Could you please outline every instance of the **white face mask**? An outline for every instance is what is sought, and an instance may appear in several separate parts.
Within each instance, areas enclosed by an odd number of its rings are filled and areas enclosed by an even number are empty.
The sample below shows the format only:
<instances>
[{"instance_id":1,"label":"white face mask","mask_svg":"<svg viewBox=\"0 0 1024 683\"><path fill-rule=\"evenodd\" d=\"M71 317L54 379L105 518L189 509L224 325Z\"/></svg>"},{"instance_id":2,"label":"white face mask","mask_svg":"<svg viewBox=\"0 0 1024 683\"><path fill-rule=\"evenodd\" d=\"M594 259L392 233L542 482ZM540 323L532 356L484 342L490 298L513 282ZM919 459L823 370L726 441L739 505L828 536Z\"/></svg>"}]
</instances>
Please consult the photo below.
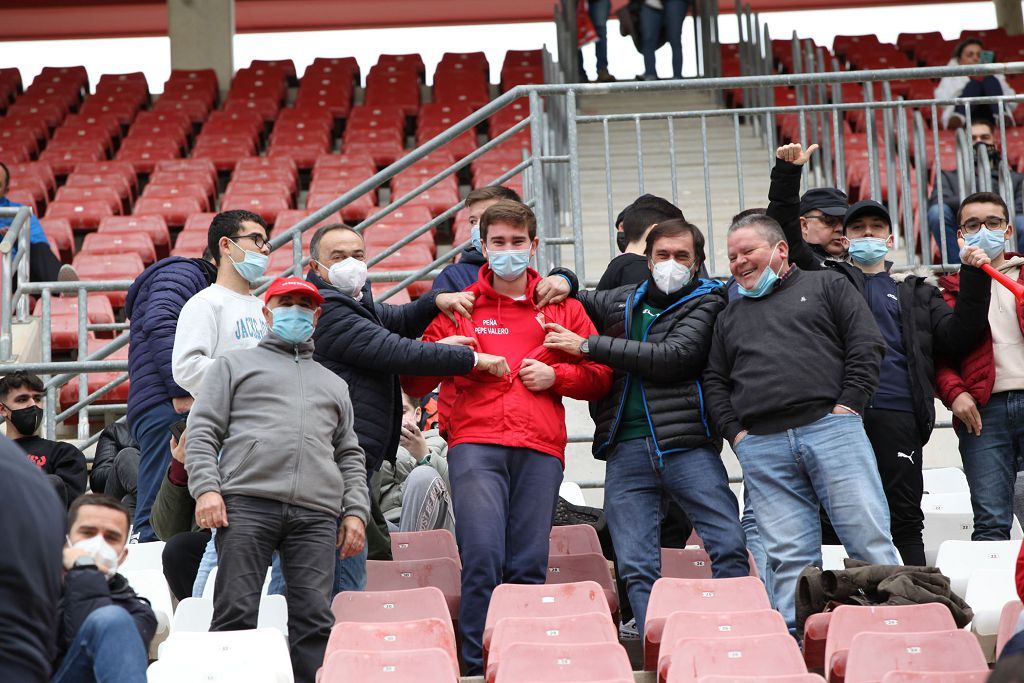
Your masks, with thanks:
<instances>
[{"instance_id":1,"label":"white face mask","mask_svg":"<svg viewBox=\"0 0 1024 683\"><path fill-rule=\"evenodd\" d=\"M333 286L343 293L357 299L361 298L361 291L367 279L367 268L366 263L352 257L348 257L330 266L328 278Z\"/></svg>"},{"instance_id":2,"label":"white face mask","mask_svg":"<svg viewBox=\"0 0 1024 683\"><path fill-rule=\"evenodd\" d=\"M89 538L81 540L71 545L71 547L82 550L91 556L96 563L99 570L103 571L108 581L116 574L119 563L119 553L105 541L101 535L98 534Z\"/></svg>"},{"instance_id":3,"label":"white face mask","mask_svg":"<svg viewBox=\"0 0 1024 683\"><path fill-rule=\"evenodd\" d=\"M690 282L692 277L692 269L682 265L673 259L654 263L652 270L652 276L658 288L666 294L672 294L680 290Z\"/></svg>"}]
</instances>

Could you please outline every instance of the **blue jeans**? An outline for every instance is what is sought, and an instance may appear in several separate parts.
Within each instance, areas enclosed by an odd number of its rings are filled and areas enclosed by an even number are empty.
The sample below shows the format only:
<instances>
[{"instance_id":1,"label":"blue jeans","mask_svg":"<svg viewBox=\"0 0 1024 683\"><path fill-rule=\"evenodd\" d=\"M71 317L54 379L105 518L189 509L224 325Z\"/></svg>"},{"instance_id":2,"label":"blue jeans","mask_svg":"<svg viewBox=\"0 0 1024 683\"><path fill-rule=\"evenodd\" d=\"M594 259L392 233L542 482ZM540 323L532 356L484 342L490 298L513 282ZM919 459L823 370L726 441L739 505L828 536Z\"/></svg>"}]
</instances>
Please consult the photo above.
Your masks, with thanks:
<instances>
[{"instance_id":1,"label":"blue jeans","mask_svg":"<svg viewBox=\"0 0 1024 683\"><path fill-rule=\"evenodd\" d=\"M1024 465L1024 390L994 393L987 404L978 408L982 423L982 435L969 434L962 426L958 430L960 453L970 489L974 520L973 540L1009 540L1012 521L1014 484L1017 473Z\"/></svg>"},{"instance_id":2,"label":"blue jeans","mask_svg":"<svg viewBox=\"0 0 1024 683\"><path fill-rule=\"evenodd\" d=\"M641 8L640 16L641 42L645 68L644 76L653 78L657 76L655 53L663 32L671 48L673 78L682 78L682 26L689 7L687 0L662 0L663 10L657 10L645 4Z\"/></svg>"},{"instance_id":3,"label":"blue jeans","mask_svg":"<svg viewBox=\"0 0 1024 683\"><path fill-rule=\"evenodd\" d=\"M946 239L946 252L948 264L957 264L961 263L959 254L960 248L957 241L956 211L946 203L941 206L937 204L930 204L927 210L927 217L930 231L940 250L942 246L941 236L943 227L940 223L940 214L943 214ZM1018 213L1013 221L1018 234L1024 227L1024 214Z\"/></svg>"},{"instance_id":4,"label":"blue jeans","mask_svg":"<svg viewBox=\"0 0 1024 683\"><path fill-rule=\"evenodd\" d=\"M51 679L51 683L138 683L146 681L147 651L132 617L123 607L109 605L96 609L85 619L65 655L60 667Z\"/></svg>"},{"instance_id":5,"label":"blue jeans","mask_svg":"<svg viewBox=\"0 0 1024 683\"><path fill-rule=\"evenodd\" d=\"M192 597L202 597L206 584L213 569L218 566L218 553L216 547L216 538L217 530L213 529L197 571L197 575L193 587ZM267 594L278 595L285 595L285 585L281 568L279 554L275 551L272 556L271 570L271 578Z\"/></svg>"},{"instance_id":6,"label":"blue jeans","mask_svg":"<svg viewBox=\"0 0 1024 683\"><path fill-rule=\"evenodd\" d=\"M839 415L829 414L808 425L769 435L746 435L735 448L774 578L773 591L776 606L792 630L795 626L795 594L798 575L809 565L821 566L821 530L819 518L819 505L824 507L850 557L876 564L900 565L900 558L891 540L889 512L875 458L860 417L851 414Z\"/></svg>"},{"instance_id":7,"label":"blue jeans","mask_svg":"<svg viewBox=\"0 0 1024 683\"><path fill-rule=\"evenodd\" d=\"M652 585L661 576L660 555L660 528L663 494L667 494L688 513L711 558L713 576L717 578L749 576L749 564L735 497L728 486L728 476L719 454L707 448L699 448L659 458L654 440L648 437L617 443L608 456L605 479L605 511L615 550L618 570L625 581L638 630L642 633Z\"/></svg>"},{"instance_id":8,"label":"blue jeans","mask_svg":"<svg viewBox=\"0 0 1024 683\"><path fill-rule=\"evenodd\" d=\"M562 465L556 457L528 449L479 444L460 444L451 448L448 456L450 481L456 522L456 536L463 562L459 622L462 639L462 656L467 668L466 676L482 675L482 639L488 605L494 588L502 583L541 584L546 582L550 533L562 475Z\"/></svg>"},{"instance_id":9,"label":"blue jeans","mask_svg":"<svg viewBox=\"0 0 1024 683\"><path fill-rule=\"evenodd\" d=\"M749 492L744 488L744 507L740 522L745 536L747 548L754 560L760 578L764 585L771 604L775 605L773 590L773 575L768 560L767 554L764 547L750 500Z\"/></svg>"},{"instance_id":10,"label":"blue jeans","mask_svg":"<svg viewBox=\"0 0 1024 683\"><path fill-rule=\"evenodd\" d=\"M607 22L610 14L611 0L588 0L588 13L591 20L594 25L597 38L595 45L596 68L599 72L608 68L607 47ZM586 81L586 74L583 68L582 50L578 50L578 57L579 71L582 79Z\"/></svg>"},{"instance_id":11,"label":"blue jeans","mask_svg":"<svg viewBox=\"0 0 1024 683\"><path fill-rule=\"evenodd\" d=\"M368 553L368 543L359 554L342 560L337 556L335 566L335 576L332 597L343 591L364 591L367 580L367 570L366 565Z\"/></svg>"},{"instance_id":12,"label":"blue jeans","mask_svg":"<svg viewBox=\"0 0 1024 683\"><path fill-rule=\"evenodd\" d=\"M138 534L138 542L149 542L158 540L149 522L152 505L171 461L171 452L169 446L170 436L169 427L186 416L175 411L170 401L152 407L133 420L129 426L133 437L139 445L140 457L137 488L137 499L133 522L133 535Z\"/></svg>"}]
</instances>

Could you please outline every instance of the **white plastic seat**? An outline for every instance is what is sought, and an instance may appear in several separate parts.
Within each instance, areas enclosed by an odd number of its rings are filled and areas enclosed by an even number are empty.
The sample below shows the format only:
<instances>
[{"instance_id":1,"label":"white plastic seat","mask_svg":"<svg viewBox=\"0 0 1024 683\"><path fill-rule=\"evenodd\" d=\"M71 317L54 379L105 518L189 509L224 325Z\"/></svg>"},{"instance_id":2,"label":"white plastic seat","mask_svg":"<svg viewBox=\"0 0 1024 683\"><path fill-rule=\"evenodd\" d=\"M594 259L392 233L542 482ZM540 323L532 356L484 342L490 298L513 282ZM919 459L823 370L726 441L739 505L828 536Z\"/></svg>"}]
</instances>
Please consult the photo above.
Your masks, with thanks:
<instances>
[{"instance_id":1,"label":"white plastic seat","mask_svg":"<svg viewBox=\"0 0 1024 683\"><path fill-rule=\"evenodd\" d=\"M245 662L218 662L200 661L196 662L159 660L150 665L147 671L147 683L283 683L283 679L273 672L263 670L256 666Z\"/></svg>"},{"instance_id":2,"label":"white plastic seat","mask_svg":"<svg viewBox=\"0 0 1024 683\"><path fill-rule=\"evenodd\" d=\"M287 604L285 596L279 595L268 595L266 594L261 597L258 616L258 629L272 628L278 630L287 638L288 633L288 615Z\"/></svg>"},{"instance_id":3,"label":"white plastic seat","mask_svg":"<svg viewBox=\"0 0 1024 683\"><path fill-rule=\"evenodd\" d=\"M947 493L945 494L927 494L922 496L921 508L924 515L923 539L926 558L929 565L936 565L939 549L944 542L952 540L963 541L970 541L974 529L973 516L969 493Z\"/></svg>"},{"instance_id":4,"label":"white plastic seat","mask_svg":"<svg viewBox=\"0 0 1024 683\"><path fill-rule=\"evenodd\" d=\"M135 571L118 571L125 577L136 594L147 599L150 603L157 620L157 628L150 646L150 657L156 652L160 644L170 634L173 611L171 593L161 569L144 569Z\"/></svg>"},{"instance_id":5,"label":"white plastic seat","mask_svg":"<svg viewBox=\"0 0 1024 683\"><path fill-rule=\"evenodd\" d=\"M827 571L830 570L841 570L845 569L844 560L849 557L848 553L843 545L821 545L822 561L822 569Z\"/></svg>"},{"instance_id":6,"label":"white plastic seat","mask_svg":"<svg viewBox=\"0 0 1024 683\"><path fill-rule=\"evenodd\" d=\"M193 632L208 632L212 621L214 607L212 598L187 598L178 604L172 622L172 631ZM263 595L260 601L257 624L257 629L274 628L287 637L288 631L287 623L288 617L286 598L280 595Z\"/></svg>"},{"instance_id":7,"label":"white plastic seat","mask_svg":"<svg viewBox=\"0 0 1024 683\"><path fill-rule=\"evenodd\" d=\"M586 501L581 488L577 483L565 481L560 485L559 496L568 502L574 505L586 506Z\"/></svg>"},{"instance_id":8,"label":"white plastic seat","mask_svg":"<svg viewBox=\"0 0 1024 683\"><path fill-rule=\"evenodd\" d=\"M162 571L162 554L166 544L163 540L144 543L132 543L127 546L128 554L124 562L119 568L120 573L154 569Z\"/></svg>"},{"instance_id":9,"label":"white plastic seat","mask_svg":"<svg viewBox=\"0 0 1024 683\"><path fill-rule=\"evenodd\" d=\"M978 638L987 657L992 658L999 629L1002 612L1005 605L1012 600L1018 600L1013 571L982 569L973 572L970 577L964 598L974 611L974 618L971 624L971 629Z\"/></svg>"},{"instance_id":10,"label":"white plastic seat","mask_svg":"<svg viewBox=\"0 0 1024 683\"><path fill-rule=\"evenodd\" d=\"M159 657L161 665L184 671L209 676L191 680L222 680L213 676L241 670L261 672L261 677L257 680L278 683L295 683L286 639L275 629L256 629L252 630L199 633L191 632L174 633L160 646ZM176 683L185 679L177 678Z\"/></svg>"},{"instance_id":11,"label":"white plastic seat","mask_svg":"<svg viewBox=\"0 0 1024 683\"><path fill-rule=\"evenodd\" d=\"M202 597L212 600L214 596L215 586L218 567L213 567L204 586ZM268 567L267 573L263 587L262 594L264 596L268 595L270 581L271 579L271 569Z\"/></svg>"},{"instance_id":12,"label":"white plastic seat","mask_svg":"<svg viewBox=\"0 0 1024 683\"><path fill-rule=\"evenodd\" d=\"M996 570L1013 576L1017 559L1021 546L1021 541L970 541L952 540L941 543L935 564L950 580L952 590L963 598L972 574L980 570Z\"/></svg>"},{"instance_id":13,"label":"white plastic seat","mask_svg":"<svg viewBox=\"0 0 1024 683\"><path fill-rule=\"evenodd\" d=\"M930 495L952 493L969 493L969 487L966 476L961 468L954 467L923 469L924 493Z\"/></svg>"}]
</instances>

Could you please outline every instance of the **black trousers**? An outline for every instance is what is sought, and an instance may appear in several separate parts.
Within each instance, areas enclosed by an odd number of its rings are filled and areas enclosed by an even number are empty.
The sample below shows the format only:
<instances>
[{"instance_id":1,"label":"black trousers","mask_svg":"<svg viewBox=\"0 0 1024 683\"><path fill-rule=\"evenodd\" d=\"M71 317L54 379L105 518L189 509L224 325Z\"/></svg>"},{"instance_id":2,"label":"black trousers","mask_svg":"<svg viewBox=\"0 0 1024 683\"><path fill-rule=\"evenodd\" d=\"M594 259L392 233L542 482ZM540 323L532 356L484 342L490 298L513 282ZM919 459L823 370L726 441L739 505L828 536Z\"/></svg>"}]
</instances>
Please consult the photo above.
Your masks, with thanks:
<instances>
[{"instance_id":1,"label":"black trousers","mask_svg":"<svg viewBox=\"0 0 1024 683\"><path fill-rule=\"evenodd\" d=\"M168 540L162 555L163 572L172 593L178 601L192 596L198 569L211 535L208 530L191 532L183 532L175 535Z\"/></svg>"},{"instance_id":2,"label":"black trousers","mask_svg":"<svg viewBox=\"0 0 1024 683\"><path fill-rule=\"evenodd\" d=\"M225 496L229 526L218 529L215 539L219 562L214 595L214 612L211 631L256 629L260 597L274 550L279 551L283 576L287 586L288 624L291 659L296 682L313 683L317 669L322 665L327 642L334 619L329 607L334 580L338 516L268 499L238 495Z\"/></svg>"},{"instance_id":3,"label":"black trousers","mask_svg":"<svg viewBox=\"0 0 1024 683\"><path fill-rule=\"evenodd\" d=\"M140 454L138 449L130 447L123 449L116 454L110 472L106 481L104 493L120 500L128 506L133 516L137 498L137 488Z\"/></svg>"},{"instance_id":4,"label":"black trousers","mask_svg":"<svg viewBox=\"0 0 1024 683\"><path fill-rule=\"evenodd\" d=\"M914 414L910 412L867 408L863 416L865 430L873 449L890 512L890 528L894 544L899 551L905 566L925 566L926 561L922 536L924 517L921 507L923 488L923 448ZM822 535L824 544L840 544L839 539L822 511Z\"/></svg>"},{"instance_id":5,"label":"black trousers","mask_svg":"<svg viewBox=\"0 0 1024 683\"><path fill-rule=\"evenodd\" d=\"M60 268L62 264L52 252L49 245L40 243L30 244L29 261L29 279L33 282L47 282L56 281Z\"/></svg>"}]
</instances>

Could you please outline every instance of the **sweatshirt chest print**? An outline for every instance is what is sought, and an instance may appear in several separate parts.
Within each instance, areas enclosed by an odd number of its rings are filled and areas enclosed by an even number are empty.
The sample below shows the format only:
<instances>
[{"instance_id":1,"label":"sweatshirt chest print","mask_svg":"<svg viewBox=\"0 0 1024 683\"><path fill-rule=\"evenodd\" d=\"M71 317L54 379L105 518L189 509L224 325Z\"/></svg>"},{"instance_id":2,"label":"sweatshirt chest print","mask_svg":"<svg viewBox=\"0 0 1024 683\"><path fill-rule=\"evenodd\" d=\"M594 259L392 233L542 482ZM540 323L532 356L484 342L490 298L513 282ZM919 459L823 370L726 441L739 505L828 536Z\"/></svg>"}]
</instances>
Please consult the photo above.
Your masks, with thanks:
<instances>
[{"instance_id":1,"label":"sweatshirt chest print","mask_svg":"<svg viewBox=\"0 0 1024 683\"><path fill-rule=\"evenodd\" d=\"M47 462L47 456L43 455L28 454L27 456L29 461L33 463L42 470L44 468Z\"/></svg>"},{"instance_id":2,"label":"sweatshirt chest print","mask_svg":"<svg viewBox=\"0 0 1024 683\"><path fill-rule=\"evenodd\" d=\"M475 327L474 330L476 334L493 335L509 335L510 331L508 327L499 326L498 320L489 318L481 321L481 324Z\"/></svg>"},{"instance_id":3,"label":"sweatshirt chest print","mask_svg":"<svg viewBox=\"0 0 1024 683\"><path fill-rule=\"evenodd\" d=\"M235 327L235 336L236 340L249 339L261 340L267 331L267 325L265 319L261 319L251 316L247 316L237 320Z\"/></svg>"}]
</instances>

